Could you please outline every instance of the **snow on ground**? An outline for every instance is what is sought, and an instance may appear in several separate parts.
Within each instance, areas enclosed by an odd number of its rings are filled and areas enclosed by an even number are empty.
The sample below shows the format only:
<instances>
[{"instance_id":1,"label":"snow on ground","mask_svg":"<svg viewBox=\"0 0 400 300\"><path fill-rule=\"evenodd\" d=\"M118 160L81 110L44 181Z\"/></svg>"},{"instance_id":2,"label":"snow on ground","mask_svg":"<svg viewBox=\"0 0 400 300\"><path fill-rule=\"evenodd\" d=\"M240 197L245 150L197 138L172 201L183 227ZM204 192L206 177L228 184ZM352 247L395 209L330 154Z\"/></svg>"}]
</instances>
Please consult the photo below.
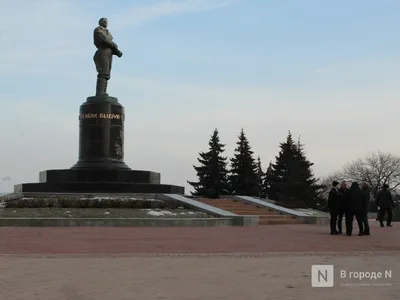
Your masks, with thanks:
<instances>
[{"instance_id":1,"label":"snow on ground","mask_svg":"<svg viewBox=\"0 0 400 300\"><path fill-rule=\"evenodd\" d=\"M209 218L213 217L205 213L196 211L180 209L117 209L86 209L72 208L68 209L60 208L32 208L10 209L4 208L6 209L0 209L0 218L33 218L31 217L38 218Z\"/></svg>"},{"instance_id":2,"label":"snow on ground","mask_svg":"<svg viewBox=\"0 0 400 300\"><path fill-rule=\"evenodd\" d=\"M100 200L98 201L105 200L116 200L133 201L141 201L158 202L162 202L162 200L151 198L144 198L126 197L121 196L117 197L96 197L80 198L80 200Z\"/></svg>"},{"instance_id":3,"label":"snow on ground","mask_svg":"<svg viewBox=\"0 0 400 300\"><path fill-rule=\"evenodd\" d=\"M327 216L328 214L324 212L316 210L310 209L295 209L295 210L308 215L311 216Z\"/></svg>"},{"instance_id":4,"label":"snow on ground","mask_svg":"<svg viewBox=\"0 0 400 300\"><path fill-rule=\"evenodd\" d=\"M147 211L147 215L154 216L176 216L177 214L170 211L162 210L158 210L146 209ZM187 212L180 212L179 215L203 215L206 213L201 212L197 212L189 211Z\"/></svg>"},{"instance_id":5,"label":"snow on ground","mask_svg":"<svg viewBox=\"0 0 400 300\"><path fill-rule=\"evenodd\" d=\"M146 213L149 215L154 216L159 216L172 215L176 215L176 213L173 213L169 211L162 211L150 210Z\"/></svg>"},{"instance_id":6,"label":"snow on ground","mask_svg":"<svg viewBox=\"0 0 400 300\"><path fill-rule=\"evenodd\" d=\"M162 200L152 198L148 198L144 197L143 198L129 197L120 196L114 197L102 196L98 196L100 197L89 197L77 198L77 200L100 200L98 201L105 200L115 200L134 201L143 201L158 202L162 202ZM28 197L24 197L19 200L33 200L36 198ZM61 198L64 197L69 198L69 196L60 196ZM54 198L56 199L60 197L55 196Z\"/></svg>"}]
</instances>

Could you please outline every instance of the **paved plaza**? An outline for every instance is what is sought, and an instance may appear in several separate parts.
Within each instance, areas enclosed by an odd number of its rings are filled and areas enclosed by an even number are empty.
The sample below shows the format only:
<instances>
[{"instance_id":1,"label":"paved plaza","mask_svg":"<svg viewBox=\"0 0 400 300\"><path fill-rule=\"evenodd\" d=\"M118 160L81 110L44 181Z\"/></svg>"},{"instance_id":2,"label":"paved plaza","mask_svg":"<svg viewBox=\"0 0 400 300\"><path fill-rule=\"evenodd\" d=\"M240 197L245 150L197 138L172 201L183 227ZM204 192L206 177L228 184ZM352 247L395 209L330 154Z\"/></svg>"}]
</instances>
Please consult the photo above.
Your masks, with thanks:
<instances>
[{"instance_id":1,"label":"paved plaza","mask_svg":"<svg viewBox=\"0 0 400 300\"><path fill-rule=\"evenodd\" d=\"M166 300L217 300L230 299L234 300L271 299L334 299L355 297L353 299L400 299L400 280L400 232L398 228L379 228L373 223L373 235L364 237L329 236L325 226L302 225L267 226L250 228L44 228L0 228L0 300L129 300L133 299ZM313 264L334 265L334 286L326 288L311 288L311 268ZM374 272L391 273L391 276L374 279L353 279L340 277L340 271L351 272Z\"/></svg>"},{"instance_id":2,"label":"paved plaza","mask_svg":"<svg viewBox=\"0 0 400 300\"><path fill-rule=\"evenodd\" d=\"M336 252L359 251L400 251L400 228L380 228L376 222L371 222L372 236L330 236L328 226L302 225L291 225L244 227L198 227L194 228L174 227L154 227L150 228L140 227L56 227L42 228L38 227L20 228L0 228L0 254L91 254L174 253L252 253L279 252Z\"/></svg>"}]
</instances>

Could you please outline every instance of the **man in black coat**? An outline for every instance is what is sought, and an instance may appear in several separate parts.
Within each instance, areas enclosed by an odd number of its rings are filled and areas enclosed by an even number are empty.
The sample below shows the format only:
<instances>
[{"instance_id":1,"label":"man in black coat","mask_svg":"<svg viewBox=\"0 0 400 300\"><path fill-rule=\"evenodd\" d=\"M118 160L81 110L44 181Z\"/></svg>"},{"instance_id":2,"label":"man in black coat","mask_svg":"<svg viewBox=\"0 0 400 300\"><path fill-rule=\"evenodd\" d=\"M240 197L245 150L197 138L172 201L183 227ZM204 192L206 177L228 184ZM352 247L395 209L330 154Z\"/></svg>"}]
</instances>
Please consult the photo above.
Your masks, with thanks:
<instances>
[{"instance_id":1,"label":"man in black coat","mask_svg":"<svg viewBox=\"0 0 400 300\"><path fill-rule=\"evenodd\" d=\"M393 207L394 205L392 195L387 184L384 184L382 190L378 192L377 196L376 203L379 208L379 217L380 227L384 227L383 223L386 212L387 212L388 216L387 221L387 225L388 227L392 227L391 222L392 222L393 212Z\"/></svg>"},{"instance_id":2,"label":"man in black coat","mask_svg":"<svg viewBox=\"0 0 400 300\"><path fill-rule=\"evenodd\" d=\"M339 195L338 188L339 182L335 181L333 181L331 190L330 191L328 198L328 206L330 210L330 230L331 230L330 234L333 235L337 235L338 231L336 229L336 225L339 212Z\"/></svg>"},{"instance_id":3,"label":"man in black coat","mask_svg":"<svg viewBox=\"0 0 400 300\"><path fill-rule=\"evenodd\" d=\"M355 216L360 230L358 235L363 235L364 229L362 219L363 197L364 199L363 193L360 188L357 182L353 182L350 189L349 196L349 204L346 211L346 235L351 236L353 229L353 222Z\"/></svg>"},{"instance_id":4,"label":"man in black coat","mask_svg":"<svg viewBox=\"0 0 400 300\"><path fill-rule=\"evenodd\" d=\"M363 235L370 235L370 230L368 218L369 207L370 199L370 191L368 185L364 182L361 187L363 194L362 210L361 219L364 228Z\"/></svg>"},{"instance_id":5,"label":"man in black coat","mask_svg":"<svg viewBox=\"0 0 400 300\"><path fill-rule=\"evenodd\" d=\"M341 235L343 232L342 228L343 218L345 216L346 208L349 202L349 190L346 181L342 181L341 186L338 191L339 191L339 211L337 223L338 227L338 231Z\"/></svg>"}]
</instances>

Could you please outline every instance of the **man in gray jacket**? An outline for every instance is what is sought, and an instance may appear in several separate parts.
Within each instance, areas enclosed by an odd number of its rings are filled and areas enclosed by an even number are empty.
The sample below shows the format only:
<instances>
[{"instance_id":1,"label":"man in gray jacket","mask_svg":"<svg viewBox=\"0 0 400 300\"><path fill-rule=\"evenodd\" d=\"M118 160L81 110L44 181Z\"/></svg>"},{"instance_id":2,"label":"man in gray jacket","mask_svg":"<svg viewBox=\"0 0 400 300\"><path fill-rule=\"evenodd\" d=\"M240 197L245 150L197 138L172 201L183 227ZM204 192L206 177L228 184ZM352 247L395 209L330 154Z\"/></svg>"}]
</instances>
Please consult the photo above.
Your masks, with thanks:
<instances>
[{"instance_id":1,"label":"man in gray jacket","mask_svg":"<svg viewBox=\"0 0 400 300\"><path fill-rule=\"evenodd\" d=\"M388 215L387 220L387 224L385 224L389 227L392 227L391 222L392 222L393 212L393 207L394 205L392 195L387 184L384 184L382 190L378 192L376 202L376 204L379 208L379 217L380 227L384 227L383 223L386 211Z\"/></svg>"}]
</instances>

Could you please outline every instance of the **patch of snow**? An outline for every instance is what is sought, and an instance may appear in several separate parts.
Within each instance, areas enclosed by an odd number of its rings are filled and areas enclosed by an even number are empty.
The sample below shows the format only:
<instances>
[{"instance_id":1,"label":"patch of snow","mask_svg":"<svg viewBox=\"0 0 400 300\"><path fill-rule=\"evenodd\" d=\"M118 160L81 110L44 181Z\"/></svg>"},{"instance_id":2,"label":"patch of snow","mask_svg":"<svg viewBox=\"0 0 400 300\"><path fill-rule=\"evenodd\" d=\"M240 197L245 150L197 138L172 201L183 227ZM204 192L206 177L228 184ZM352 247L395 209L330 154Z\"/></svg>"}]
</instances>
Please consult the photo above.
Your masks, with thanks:
<instances>
[{"instance_id":1,"label":"patch of snow","mask_svg":"<svg viewBox=\"0 0 400 300\"><path fill-rule=\"evenodd\" d=\"M294 209L297 211L303 213L307 215L313 215L315 214L311 211L306 209Z\"/></svg>"},{"instance_id":2,"label":"patch of snow","mask_svg":"<svg viewBox=\"0 0 400 300\"><path fill-rule=\"evenodd\" d=\"M178 214L174 213L173 213L169 211L161 211L151 210L147 212L148 215L155 216L159 216L172 215L174 216Z\"/></svg>"},{"instance_id":3,"label":"patch of snow","mask_svg":"<svg viewBox=\"0 0 400 300\"><path fill-rule=\"evenodd\" d=\"M190 211L188 212L181 212L178 214L182 215L186 215L188 214L193 215L197 214L198 215L205 215L205 213L203 212L194 212Z\"/></svg>"},{"instance_id":4,"label":"patch of snow","mask_svg":"<svg viewBox=\"0 0 400 300\"><path fill-rule=\"evenodd\" d=\"M64 213L69 214L70 214L70 211L67 211Z\"/></svg>"},{"instance_id":5,"label":"patch of snow","mask_svg":"<svg viewBox=\"0 0 400 300\"><path fill-rule=\"evenodd\" d=\"M180 206L179 205L178 209L184 209L184 207Z\"/></svg>"},{"instance_id":6,"label":"patch of snow","mask_svg":"<svg viewBox=\"0 0 400 300\"><path fill-rule=\"evenodd\" d=\"M195 214L200 215L206 215L206 213L202 212L194 212L191 211L187 212L181 212L178 214L182 215L186 215L188 214L193 215L197 215Z\"/></svg>"},{"instance_id":7,"label":"patch of snow","mask_svg":"<svg viewBox=\"0 0 400 300\"><path fill-rule=\"evenodd\" d=\"M80 200L96 200L100 201L109 200L135 201L141 201L158 202L163 202L162 200L150 198L143 198L125 197L92 197L86 198L80 198Z\"/></svg>"},{"instance_id":8,"label":"patch of snow","mask_svg":"<svg viewBox=\"0 0 400 300\"><path fill-rule=\"evenodd\" d=\"M25 197L21 198L21 200L34 200L34 198L28 197Z\"/></svg>"},{"instance_id":9,"label":"patch of snow","mask_svg":"<svg viewBox=\"0 0 400 300\"><path fill-rule=\"evenodd\" d=\"M4 202L0 202L0 208L5 208L6 207L6 203Z\"/></svg>"},{"instance_id":10,"label":"patch of snow","mask_svg":"<svg viewBox=\"0 0 400 300\"><path fill-rule=\"evenodd\" d=\"M110 212L106 212L103 214L108 215L110 214Z\"/></svg>"},{"instance_id":11,"label":"patch of snow","mask_svg":"<svg viewBox=\"0 0 400 300\"><path fill-rule=\"evenodd\" d=\"M18 211L13 211L13 213L16 213Z\"/></svg>"},{"instance_id":12,"label":"patch of snow","mask_svg":"<svg viewBox=\"0 0 400 300\"><path fill-rule=\"evenodd\" d=\"M295 209L295 210L310 216L324 216L328 214L326 213L321 211L310 209Z\"/></svg>"}]
</instances>

